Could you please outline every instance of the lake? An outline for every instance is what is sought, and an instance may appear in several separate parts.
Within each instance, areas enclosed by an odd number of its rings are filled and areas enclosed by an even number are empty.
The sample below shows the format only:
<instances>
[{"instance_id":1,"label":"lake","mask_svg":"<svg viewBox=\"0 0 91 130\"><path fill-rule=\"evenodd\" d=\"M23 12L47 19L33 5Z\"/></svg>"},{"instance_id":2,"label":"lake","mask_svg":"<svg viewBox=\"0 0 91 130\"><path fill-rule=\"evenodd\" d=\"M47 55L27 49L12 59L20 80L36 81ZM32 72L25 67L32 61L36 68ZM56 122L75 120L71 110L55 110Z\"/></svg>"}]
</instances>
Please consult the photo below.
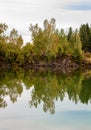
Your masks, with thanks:
<instances>
[{"instance_id":1,"label":"lake","mask_svg":"<svg viewBox=\"0 0 91 130\"><path fill-rule=\"evenodd\" d=\"M47 70L36 71L32 70L24 70L20 68L18 69L12 69L14 70L8 69L4 70L0 69L0 130L91 130L91 73L90 71L86 71L82 73L81 71L75 72L71 74L64 74L60 72L53 71Z\"/></svg>"}]
</instances>

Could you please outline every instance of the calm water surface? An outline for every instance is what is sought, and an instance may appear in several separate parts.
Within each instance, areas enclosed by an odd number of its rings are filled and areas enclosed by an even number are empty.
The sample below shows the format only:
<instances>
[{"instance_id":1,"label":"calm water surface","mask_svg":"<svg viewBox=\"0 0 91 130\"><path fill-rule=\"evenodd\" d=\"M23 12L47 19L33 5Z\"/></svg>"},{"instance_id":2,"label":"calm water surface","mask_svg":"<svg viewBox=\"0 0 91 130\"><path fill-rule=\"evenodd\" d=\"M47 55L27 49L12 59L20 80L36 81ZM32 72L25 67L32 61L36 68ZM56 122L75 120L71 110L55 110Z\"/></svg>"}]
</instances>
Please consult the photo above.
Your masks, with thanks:
<instances>
[{"instance_id":1,"label":"calm water surface","mask_svg":"<svg viewBox=\"0 0 91 130\"><path fill-rule=\"evenodd\" d=\"M0 71L0 124L0 130L78 130L91 130L91 78L91 74L78 72L72 75L53 72L48 71L44 72L45 71L39 72L35 72L32 70L25 71L20 69L17 71L12 71L8 70L3 72L4 71Z\"/></svg>"}]
</instances>

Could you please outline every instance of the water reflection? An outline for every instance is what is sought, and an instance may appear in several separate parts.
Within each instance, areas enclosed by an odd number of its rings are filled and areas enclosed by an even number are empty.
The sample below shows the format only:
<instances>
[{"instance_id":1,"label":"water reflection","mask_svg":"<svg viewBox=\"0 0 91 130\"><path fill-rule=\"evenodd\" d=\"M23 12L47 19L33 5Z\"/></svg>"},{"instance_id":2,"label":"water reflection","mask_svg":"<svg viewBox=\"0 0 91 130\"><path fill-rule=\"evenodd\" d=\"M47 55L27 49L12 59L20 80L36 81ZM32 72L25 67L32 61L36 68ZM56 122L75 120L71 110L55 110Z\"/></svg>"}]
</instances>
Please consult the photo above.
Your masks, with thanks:
<instances>
[{"instance_id":1,"label":"water reflection","mask_svg":"<svg viewBox=\"0 0 91 130\"><path fill-rule=\"evenodd\" d=\"M13 103L15 103L17 101L18 97L22 96L23 90L24 85L27 91L28 90L33 86L34 86L30 94L29 104L30 108L34 106L36 108L41 102L43 105L43 111L45 112L49 111L52 114L56 113L55 112L55 101L58 101L60 98L60 101L63 101L65 97L65 95L68 95L69 100L73 101L74 103L78 103L79 101L82 103L89 104L87 103L91 102L91 74L88 75L87 73L76 72L75 74L64 74L51 71L47 70L46 71L44 70L39 71L29 70L17 69L19 70L0 70L0 108L4 108L8 105L7 103L6 96L8 96L12 102Z\"/></svg>"}]
</instances>

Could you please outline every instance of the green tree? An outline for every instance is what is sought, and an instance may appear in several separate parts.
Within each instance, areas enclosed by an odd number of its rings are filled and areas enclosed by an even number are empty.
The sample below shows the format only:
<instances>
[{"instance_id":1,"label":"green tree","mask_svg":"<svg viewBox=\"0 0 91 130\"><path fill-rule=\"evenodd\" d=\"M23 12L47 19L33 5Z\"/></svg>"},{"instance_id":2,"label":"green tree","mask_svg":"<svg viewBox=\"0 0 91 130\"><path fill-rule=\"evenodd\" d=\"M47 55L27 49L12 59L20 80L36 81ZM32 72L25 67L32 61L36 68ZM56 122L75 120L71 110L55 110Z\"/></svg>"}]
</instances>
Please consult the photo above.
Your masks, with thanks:
<instances>
[{"instance_id":1,"label":"green tree","mask_svg":"<svg viewBox=\"0 0 91 130\"><path fill-rule=\"evenodd\" d=\"M80 30L80 36L82 44L82 48L84 51L88 51L91 52L91 30L88 24L89 23L81 25Z\"/></svg>"},{"instance_id":2,"label":"green tree","mask_svg":"<svg viewBox=\"0 0 91 130\"><path fill-rule=\"evenodd\" d=\"M71 41L71 39L73 32L72 27L70 27L68 31L67 40L70 41Z\"/></svg>"},{"instance_id":3,"label":"green tree","mask_svg":"<svg viewBox=\"0 0 91 130\"><path fill-rule=\"evenodd\" d=\"M80 60L82 60L84 52L82 50L82 43L80 39L79 32L76 30L74 35L75 39L74 48L74 52L73 56L79 61Z\"/></svg>"},{"instance_id":4,"label":"green tree","mask_svg":"<svg viewBox=\"0 0 91 130\"><path fill-rule=\"evenodd\" d=\"M67 36L66 35L63 28L62 28L58 34L60 43L59 48L59 54L63 55L67 55L68 51L67 53L68 47Z\"/></svg>"},{"instance_id":5,"label":"green tree","mask_svg":"<svg viewBox=\"0 0 91 130\"><path fill-rule=\"evenodd\" d=\"M30 43L27 43L26 46L23 47L22 50L24 58L24 62L25 64L30 63L34 63L34 45Z\"/></svg>"}]
</instances>

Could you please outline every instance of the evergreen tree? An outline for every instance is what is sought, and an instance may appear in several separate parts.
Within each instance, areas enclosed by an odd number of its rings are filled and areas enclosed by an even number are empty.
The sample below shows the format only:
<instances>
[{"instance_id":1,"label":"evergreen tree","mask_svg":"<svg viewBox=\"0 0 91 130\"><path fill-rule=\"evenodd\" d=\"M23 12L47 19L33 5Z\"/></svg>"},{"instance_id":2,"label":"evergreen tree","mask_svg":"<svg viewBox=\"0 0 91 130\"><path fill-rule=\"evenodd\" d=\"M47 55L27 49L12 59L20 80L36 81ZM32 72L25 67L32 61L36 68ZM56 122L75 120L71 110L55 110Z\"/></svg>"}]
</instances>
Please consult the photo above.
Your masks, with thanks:
<instances>
[{"instance_id":1,"label":"evergreen tree","mask_svg":"<svg viewBox=\"0 0 91 130\"><path fill-rule=\"evenodd\" d=\"M67 37L68 43L70 41L73 33L72 27L70 27L68 33Z\"/></svg>"},{"instance_id":2,"label":"evergreen tree","mask_svg":"<svg viewBox=\"0 0 91 130\"><path fill-rule=\"evenodd\" d=\"M91 30L88 24L89 23L81 25L80 30L80 36L82 44L82 48L84 51L88 51L91 52Z\"/></svg>"}]
</instances>

